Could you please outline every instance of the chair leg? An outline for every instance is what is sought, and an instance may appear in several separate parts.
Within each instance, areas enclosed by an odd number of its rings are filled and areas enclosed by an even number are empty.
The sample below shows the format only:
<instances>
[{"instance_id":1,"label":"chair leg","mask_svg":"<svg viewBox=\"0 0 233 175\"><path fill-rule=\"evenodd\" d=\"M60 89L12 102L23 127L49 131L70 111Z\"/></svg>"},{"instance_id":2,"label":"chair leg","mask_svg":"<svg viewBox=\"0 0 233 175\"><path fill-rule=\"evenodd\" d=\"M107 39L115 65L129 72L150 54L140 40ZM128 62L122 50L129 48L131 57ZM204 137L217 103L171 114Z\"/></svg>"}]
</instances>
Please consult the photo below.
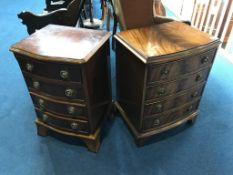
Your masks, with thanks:
<instances>
[{"instance_id":1,"label":"chair leg","mask_svg":"<svg viewBox=\"0 0 233 175\"><path fill-rule=\"evenodd\" d=\"M83 19L87 19L87 15L85 9L82 10L82 16L85 18Z\"/></svg>"},{"instance_id":2,"label":"chair leg","mask_svg":"<svg viewBox=\"0 0 233 175\"><path fill-rule=\"evenodd\" d=\"M115 15L114 18L114 23L113 27L112 40L112 49L115 50L116 48L116 42L114 36L116 34L118 21L117 22Z\"/></svg>"},{"instance_id":3,"label":"chair leg","mask_svg":"<svg viewBox=\"0 0 233 175\"><path fill-rule=\"evenodd\" d=\"M104 6L105 6L104 2L105 4L104 0L100 0L101 5L100 10L101 8L102 12L100 20L103 20L105 15L104 12Z\"/></svg>"},{"instance_id":4,"label":"chair leg","mask_svg":"<svg viewBox=\"0 0 233 175\"><path fill-rule=\"evenodd\" d=\"M50 6L51 0L47 0L45 1L46 5L46 8L43 10L49 10Z\"/></svg>"},{"instance_id":5,"label":"chair leg","mask_svg":"<svg viewBox=\"0 0 233 175\"><path fill-rule=\"evenodd\" d=\"M107 15L106 19L107 17L106 23L106 27L107 31L110 31L110 27L112 15L111 9L107 6L107 12L106 17Z\"/></svg>"},{"instance_id":6,"label":"chair leg","mask_svg":"<svg viewBox=\"0 0 233 175\"><path fill-rule=\"evenodd\" d=\"M79 19L78 23L79 21L79 25L82 29L83 27L83 21L82 16L81 15Z\"/></svg>"}]
</instances>

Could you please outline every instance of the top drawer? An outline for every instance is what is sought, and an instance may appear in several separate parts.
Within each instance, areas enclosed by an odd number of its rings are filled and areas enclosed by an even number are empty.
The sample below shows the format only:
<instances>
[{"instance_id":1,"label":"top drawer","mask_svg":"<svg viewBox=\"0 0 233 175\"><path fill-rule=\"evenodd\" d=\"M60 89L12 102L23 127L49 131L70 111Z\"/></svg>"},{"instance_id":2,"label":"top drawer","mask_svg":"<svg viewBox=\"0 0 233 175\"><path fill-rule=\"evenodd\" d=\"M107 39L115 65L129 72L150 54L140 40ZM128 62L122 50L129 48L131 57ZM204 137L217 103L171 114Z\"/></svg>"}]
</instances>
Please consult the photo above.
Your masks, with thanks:
<instances>
[{"instance_id":1,"label":"top drawer","mask_svg":"<svg viewBox=\"0 0 233 175\"><path fill-rule=\"evenodd\" d=\"M17 56L17 59L20 66L21 70L28 72L29 72L36 75L41 76L48 78L62 80L67 81L82 82L81 74L81 70L80 65L64 64L65 63L61 64L52 62L47 62L31 60L31 59L19 56Z\"/></svg>"},{"instance_id":2,"label":"top drawer","mask_svg":"<svg viewBox=\"0 0 233 175\"><path fill-rule=\"evenodd\" d=\"M189 57L184 58L178 61L175 61L167 63L156 65L149 65L148 70L148 76L147 81L148 83L152 83L158 81L164 81L177 79L179 75L183 75L197 70L212 64L213 60L215 55L216 49L213 49L209 51L198 55L193 55Z\"/></svg>"}]
</instances>

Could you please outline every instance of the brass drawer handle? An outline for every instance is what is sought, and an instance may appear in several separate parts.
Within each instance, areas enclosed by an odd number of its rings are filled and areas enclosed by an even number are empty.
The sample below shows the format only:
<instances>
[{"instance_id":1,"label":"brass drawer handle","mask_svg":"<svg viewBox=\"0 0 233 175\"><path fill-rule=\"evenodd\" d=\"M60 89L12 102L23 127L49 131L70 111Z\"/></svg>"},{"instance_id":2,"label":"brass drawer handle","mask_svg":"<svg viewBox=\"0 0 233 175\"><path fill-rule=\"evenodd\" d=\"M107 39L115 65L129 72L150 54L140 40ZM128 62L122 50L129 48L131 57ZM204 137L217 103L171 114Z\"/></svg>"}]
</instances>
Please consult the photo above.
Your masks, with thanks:
<instances>
[{"instance_id":1,"label":"brass drawer handle","mask_svg":"<svg viewBox=\"0 0 233 175\"><path fill-rule=\"evenodd\" d=\"M202 80L202 76L199 74L197 75L195 80L198 81Z\"/></svg>"},{"instance_id":2,"label":"brass drawer handle","mask_svg":"<svg viewBox=\"0 0 233 175\"><path fill-rule=\"evenodd\" d=\"M192 112L193 108L193 106L192 105L188 107L186 111L189 113Z\"/></svg>"},{"instance_id":3,"label":"brass drawer handle","mask_svg":"<svg viewBox=\"0 0 233 175\"><path fill-rule=\"evenodd\" d=\"M65 90L65 96L69 97L73 97L75 93L76 92L72 89L69 88Z\"/></svg>"},{"instance_id":4,"label":"brass drawer handle","mask_svg":"<svg viewBox=\"0 0 233 175\"><path fill-rule=\"evenodd\" d=\"M206 57L202 58L201 63L204 64L208 62L209 62L209 57L208 56L204 56Z\"/></svg>"},{"instance_id":5,"label":"brass drawer handle","mask_svg":"<svg viewBox=\"0 0 233 175\"><path fill-rule=\"evenodd\" d=\"M165 94L166 90L165 92L165 88L158 88L157 93L159 94L157 95L161 95L160 96Z\"/></svg>"},{"instance_id":6,"label":"brass drawer handle","mask_svg":"<svg viewBox=\"0 0 233 175\"><path fill-rule=\"evenodd\" d=\"M35 89L39 89L40 87L40 83L37 81L35 81L33 82L33 86Z\"/></svg>"},{"instance_id":7,"label":"brass drawer handle","mask_svg":"<svg viewBox=\"0 0 233 175\"><path fill-rule=\"evenodd\" d=\"M68 106L67 110L68 114L75 114L76 109L75 108L74 106Z\"/></svg>"},{"instance_id":8,"label":"brass drawer handle","mask_svg":"<svg viewBox=\"0 0 233 175\"><path fill-rule=\"evenodd\" d=\"M163 105L161 104L156 104L155 107L156 112L161 112L163 107Z\"/></svg>"},{"instance_id":9,"label":"brass drawer handle","mask_svg":"<svg viewBox=\"0 0 233 175\"><path fill-rule=\"evenodd\" d=\"M73 121L70 125L73 130L77 130L79 127L78 123L74 122Z\"/></svg>"},{"instance_id":10,"label":"brass drawer handle","mask_svg":"<svg viewBox=\"0 0 233 175\"><path fill-rule=\"evenodd\" d=\"M43 99L39 99L38 102L39 106L42 108L44 108L44 100Z\"/></svg>"},{"instance_id":11,"label":"brass drawer handle","mask_svg":"<svg viewBox=\"0 0 233 175\"><path fill-rule=\"evenodd\" d=\"M162 69L160 73L162 74L160 75L168 75L170 71L168 69L164 68L165 69Z\"/></svg>"},{"instance_id":12,"label":"brass drawer handle","mask_svg":"<svg viewBox=\"0 0 233 175\"><path fill-rule=\"evenodd\" d=\"M69 72L65 70L61 70L60 73L60 77L63 79L68 79L69 77Z\"/></svg>"},{"instance_id":13,"label":"brass drawer handle","mask_svg":"<svg viewBox=\"0 0 233 175\"><path fill-rule=\"evenodd\" d=\"M42 119L44 122L48 120L49 116L48 118L48 115L44 114L42 115Z\"/></svg>"},{"instance_id":14,"label":"brass drawer handle","mask_svg":"<svg viewBox=\"0 0 233 175\"><path fill-rule=\"evenodd\" d=\"M26 70L27 70L31 72L32 72L34 68L34 65L30 63L27 63L26 66Z\"/></svg>"},{"instance_id":15,"label":"brass drawer handle","mask_svg":"<svg viewBox=\"0 0 233 175\"><path fill-rule=\"evenodd\" d=\"M160 120L158 119L154 119L153 124L153 126L159 126L160 124Z\"/></svg>"},{"instance_id":16,"label":"brass drawer handle","mask_svg":"<svg viewBox=\"0 0 233 175\"><path fill-rule=\"evenodd\" d=\"M193 98L197 97L198 95L198 91L196 91L190 96Z\"/></svg>"}]
</instances>

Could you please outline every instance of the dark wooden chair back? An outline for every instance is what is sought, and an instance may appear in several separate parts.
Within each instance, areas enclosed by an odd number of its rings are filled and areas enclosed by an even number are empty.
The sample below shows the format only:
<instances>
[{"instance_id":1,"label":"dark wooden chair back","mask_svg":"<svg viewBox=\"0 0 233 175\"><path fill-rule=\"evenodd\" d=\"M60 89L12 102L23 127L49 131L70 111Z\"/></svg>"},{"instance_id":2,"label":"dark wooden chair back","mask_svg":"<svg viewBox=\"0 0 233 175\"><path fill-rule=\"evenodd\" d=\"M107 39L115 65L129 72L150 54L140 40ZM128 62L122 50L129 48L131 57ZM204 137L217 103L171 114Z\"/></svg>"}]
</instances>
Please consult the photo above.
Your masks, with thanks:
<instances>
[{"instance_id":1,"label":"dark wooden chair back","mask_svg":"<svg viewBox=\"0 0 233 175\"><path fill-rule=\"evenodd\" d=\"M125 30L135 28L146 26L153 24L154 19L153 16L153 0L112 0L113 8L114 6L114 11L117 17L118 22L119 20L120 28L121 30Z\"/></svg>"},{"instance_id":2,"label":"dark wooden chair back","mask_svg":"<svg viewBox=\"0 0 233 175\"><path fill-rule=\"evenodd\" d=\"M65 23L67 22L67 24L65 25L74 26L76 25L79 18L80 18L81 14L85 1L86 0L74 0L68 5L67 10L67 14L65 15L67 20L68 21L64 21Z\"/></svg>"},{"instance_id":3,"label":"dark wooden chair back","mask_svg":"<svg viewBox=\"0 0 233 175\"><path fill-rule=\"evenodd\" d=\"M113 7L114 24L113 27L113 35L116 33L117 29L117 25L119 22L120 26L120 30L126 30L134 28L143 27L151 25L158 23L169 22L173 19L169 19L163 16L166 16L166 12L161 0L110 0L111 3ZM115 41L113 37L112 42L112 47L114 50L115 46Z\"/></svg>"},{"instance_id":4,"label":"dark wooden chair back","mask_svg":"<svg viewBox=\"0 0 233 175\"><path fill-rule=\"evenodd\" d=\"M31 34L35 32L36 30L40 29L49 24L53 24L69 26L76 26L77 22L80 17L81 13L84 3L85 0L74 0L65 8L60 9L47 13L48 14L37 15L27 11L24 11L19 14L18 15L19 18L22 19L22 23L26 25L28 33Z\"/></svg>"},{"instance_id":5,"label":"dark wooden chair back","mask_svg":"<svg viewBox=\"0 0 233 175\"><path fill-rule=\"evenodd\" d=\"M62 8L67 8L67 7L70 3L72 0L45 0L46 4L46 6L45 10L49 12L52 11Z\"/></svg>"}]
</instances>

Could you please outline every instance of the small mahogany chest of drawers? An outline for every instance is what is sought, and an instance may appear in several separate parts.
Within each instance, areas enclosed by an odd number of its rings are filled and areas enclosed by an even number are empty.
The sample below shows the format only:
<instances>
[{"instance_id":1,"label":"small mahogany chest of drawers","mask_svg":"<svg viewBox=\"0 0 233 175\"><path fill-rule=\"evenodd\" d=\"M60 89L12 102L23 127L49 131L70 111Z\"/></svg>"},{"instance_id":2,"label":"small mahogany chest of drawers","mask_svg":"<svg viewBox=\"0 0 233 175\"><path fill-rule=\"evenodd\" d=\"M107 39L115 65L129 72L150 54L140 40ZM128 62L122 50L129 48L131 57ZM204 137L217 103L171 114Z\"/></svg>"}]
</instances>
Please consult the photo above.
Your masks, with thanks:
<instances>
[{"instance_id":1,"label":"small mahogany chest of drawers","mask_svg":"<svg viewBox=\"0 0 233 175\"><path fill-rule=\"evenodd\" d=\"M77 137L83 140L90 151L97 152L100 146L100 131L105 118L110 111L112 101L111 92L109 64L109 40L110 34L107 32L52 25L48 26L40 30L23 40L13 45L10 50L13 51L21 69L35 107L37 117L36 121L38 134L42 136L46 136L48 131L52 130L64 135Z\"/></svg>"},{"instance_id":2,"label":"small mahogany chest of drawers","mask_svg":"<svg viewBox=\"0 0 233 175\"><path fill-rule=\"evenodd\" d=\"M126 123L132 132L135 138L137 144L141 145L149 137L164 131L175 127L187 121L193 122L198 113L198 106L218 47L220 43L219 40L212 38L208 35L180 22L173 22L165 23L148 27L129 30L121 32L115 35L117 41L116 46L116 65L117 87L117 100L116 105Z\"/></svg>"}]
</instances>

